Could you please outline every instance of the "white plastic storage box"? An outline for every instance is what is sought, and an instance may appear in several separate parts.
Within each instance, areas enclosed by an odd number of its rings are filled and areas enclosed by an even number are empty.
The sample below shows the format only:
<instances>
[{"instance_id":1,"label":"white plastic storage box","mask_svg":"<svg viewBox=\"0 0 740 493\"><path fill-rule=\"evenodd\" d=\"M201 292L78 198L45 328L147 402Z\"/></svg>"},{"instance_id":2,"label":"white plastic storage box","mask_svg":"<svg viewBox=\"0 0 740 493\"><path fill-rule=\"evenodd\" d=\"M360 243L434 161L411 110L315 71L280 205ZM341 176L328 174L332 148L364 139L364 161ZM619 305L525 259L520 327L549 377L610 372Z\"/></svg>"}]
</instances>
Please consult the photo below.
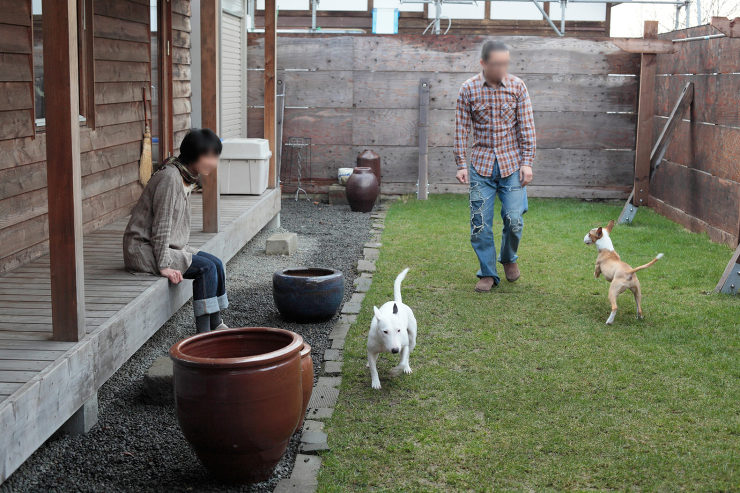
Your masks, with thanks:
<instances>
[{"instance_id":1,"label":"white plastic storage box","mask_svg":"<svg viewBox=\"0 0 740 493\"><path fill-rule=\"evenodd\" d=\"M239 194L260 195L267 189L269 170L269 161L272 154L270 150L268 141L264 139L248 138L229 138L222 141L223 146L218 173L218 178L221 194Z\"/></svg>"}]
</instances>

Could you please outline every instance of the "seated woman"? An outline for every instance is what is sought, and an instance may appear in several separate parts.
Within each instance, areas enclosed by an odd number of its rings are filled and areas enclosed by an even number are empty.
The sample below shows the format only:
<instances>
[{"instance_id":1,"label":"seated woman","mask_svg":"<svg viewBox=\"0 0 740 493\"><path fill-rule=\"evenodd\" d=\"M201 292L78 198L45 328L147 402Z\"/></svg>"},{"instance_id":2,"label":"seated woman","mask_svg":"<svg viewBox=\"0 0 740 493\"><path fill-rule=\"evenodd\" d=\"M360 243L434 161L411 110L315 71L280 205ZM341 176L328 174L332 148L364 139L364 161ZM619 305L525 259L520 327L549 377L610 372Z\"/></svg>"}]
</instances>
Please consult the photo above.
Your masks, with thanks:
<instances>
[{"instance_id":1,"label":"seated woman","mask_svg":"<svg viewBox=\"0 0 740 493\"><path fill-rule=\"evenodd\" d=\"M193 129L183 139L178 157L169 157L152 176L133 210L123 238L124 262L128 271L156 274L168 278L171 283L178 284L184 279L193 279L193 302L197 332L207 332L211 330L227 328L221 317L221 311L228 307L225 285L225 274L223 264L217 257L189 246L191 209L190 195L200 175L216 172L222 147L219 137L209 129Z\"/></svg>"}]
</instances>

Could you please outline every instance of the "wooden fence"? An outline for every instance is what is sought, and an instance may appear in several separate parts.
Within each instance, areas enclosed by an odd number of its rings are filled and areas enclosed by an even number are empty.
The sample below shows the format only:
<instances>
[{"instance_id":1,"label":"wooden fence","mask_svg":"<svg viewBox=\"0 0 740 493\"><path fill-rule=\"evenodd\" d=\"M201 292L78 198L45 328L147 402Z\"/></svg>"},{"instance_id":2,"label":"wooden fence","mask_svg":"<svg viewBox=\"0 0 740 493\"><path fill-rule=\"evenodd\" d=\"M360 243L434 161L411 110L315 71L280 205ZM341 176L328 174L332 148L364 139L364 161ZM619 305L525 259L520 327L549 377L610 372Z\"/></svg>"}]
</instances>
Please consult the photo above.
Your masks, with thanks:
<instances>
[{"instance_id":1,"label":"wooden fence","mask_svg":"<svg viewBox=\"0 0 740 493\"><path fill-rule=\"evenodd\" d=\"M740 235L740 38L725 38L676 43L678 50L675 54L657 55L656 97L655 116L656 136L663 126L685 84L690 81L694 83L694 97L692 106L677 127L662 163L655 172L650 185L650 204L655 210L694 231L707 232L712 240L737 246ZM718 33L708 25L660 35L666 40Z\"/></svg>"},{"instance_id":2,"label":"wooden fence","mask_svg":"<svg viewBox=\"0 0 740 493\"><path fill-rule=\"evenodd\" d=\"M278 42L278 77L286 83L286 105L283 137L310 137L312 141L311 191L323 191L335 180L337 167L353 166L357 153L369 147L382 156L383 193L408 193L416 190L418 159L417 131L420 78L431 81L429 124L429 179L431 192L466 190L454 183L455 166L452 150L454 130L454 107L460 85L478 71L479 49L483 36L280 35ZM595 198L625 198L631 188L633 174L639 56L621 51L612 42L569 38L521 37L501 38L512 46L512 72L526 81L534 104L538 143L535 180L529 191L532 195ZM254 138L262 135L263 77L248 77L248 134ZM248 68L253 71L263 70L262 39L249 35Z\"/></svg>"}]
</instances>

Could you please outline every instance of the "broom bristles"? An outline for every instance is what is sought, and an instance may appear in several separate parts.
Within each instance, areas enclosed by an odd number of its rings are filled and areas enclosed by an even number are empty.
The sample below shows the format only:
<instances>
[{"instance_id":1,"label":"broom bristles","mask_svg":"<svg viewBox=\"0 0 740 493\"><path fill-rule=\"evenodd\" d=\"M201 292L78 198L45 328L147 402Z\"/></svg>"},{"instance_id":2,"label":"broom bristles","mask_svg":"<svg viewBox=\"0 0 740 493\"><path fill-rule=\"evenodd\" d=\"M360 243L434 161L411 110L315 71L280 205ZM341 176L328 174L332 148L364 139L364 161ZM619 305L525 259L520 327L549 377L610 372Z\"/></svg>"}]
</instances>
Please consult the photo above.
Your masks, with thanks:
<instances>
[{"instance_id":1,"label":"broom bristles","mask_svg":"<svg viewBox=\"0 0 740 493\"><path fill-rule=\"evenodd\" d=\"M140 183L145 186L151 177L152 173L152 150L151 133L148 125L146 125L143 141L141 159L140 157L139 176Z\"/></svg>"}]
</instances>

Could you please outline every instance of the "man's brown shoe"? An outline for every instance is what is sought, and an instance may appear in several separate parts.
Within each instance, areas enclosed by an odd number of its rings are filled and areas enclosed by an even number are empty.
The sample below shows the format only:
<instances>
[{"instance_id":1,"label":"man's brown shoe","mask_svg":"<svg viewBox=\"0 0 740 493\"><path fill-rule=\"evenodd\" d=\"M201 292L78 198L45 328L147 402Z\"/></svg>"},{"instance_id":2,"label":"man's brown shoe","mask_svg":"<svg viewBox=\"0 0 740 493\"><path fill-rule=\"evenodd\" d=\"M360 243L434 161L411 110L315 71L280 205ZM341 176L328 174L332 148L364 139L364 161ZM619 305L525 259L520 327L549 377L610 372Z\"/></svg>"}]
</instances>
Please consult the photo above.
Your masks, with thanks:
<instances>
[{"instance_id":1,"label":"man's brown shoe","mask_svg":"<svg viewBox=\"0 0 740 493\"><path fill-rule=\"evenodd\" d=\"M505 263L503 265L506 279L510 282L514 282L519 279L520 275L520 271L518 267L517 263Z\"/></svg>"},{"instance_id":2,"label":"man's brown shoe","mask_svg":"<svg viewBox=\"0 0 740 493\"><path fill-rule=\"evenodd\" d=\"M494 277L482 277L477 283L475 287L475 291L483 293L484 292L490 292L494 284Z\"/></svg>"}]
</instances>

